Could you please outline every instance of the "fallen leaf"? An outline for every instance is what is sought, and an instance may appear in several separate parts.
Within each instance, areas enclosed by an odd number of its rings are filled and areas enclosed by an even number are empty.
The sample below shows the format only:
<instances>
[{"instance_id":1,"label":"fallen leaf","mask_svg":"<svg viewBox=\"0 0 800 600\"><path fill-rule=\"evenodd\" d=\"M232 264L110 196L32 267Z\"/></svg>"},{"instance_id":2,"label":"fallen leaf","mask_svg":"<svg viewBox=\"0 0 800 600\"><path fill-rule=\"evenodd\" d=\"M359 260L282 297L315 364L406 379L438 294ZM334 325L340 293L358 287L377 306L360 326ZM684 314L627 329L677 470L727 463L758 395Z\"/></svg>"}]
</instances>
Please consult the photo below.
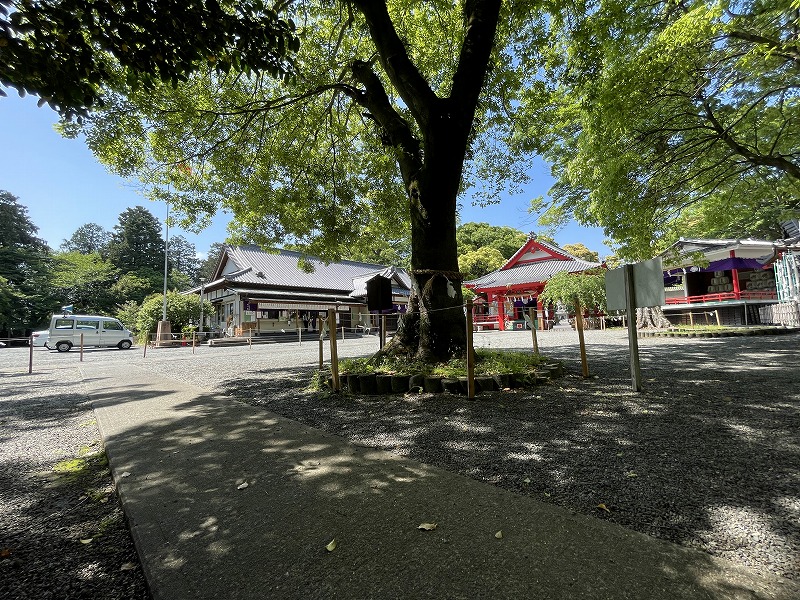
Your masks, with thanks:
<instances>
[{"instance_id":1,"label":"fallen leaf","mask_svg":"<svg viewBox=\"0 0 800 600\"><path fill-rule=\"evenodd\" d=\"M501 530L500 530L495 533L494 537L498 539L502 539L503 535Z\"/></svg>"},{"instance_id":2,"label":"fallen leaf","mask_svg":"<svg viewBox=\"0 0 800 600\"><path fill-rule=\"evenodd\" d=\"M135 563L128 562L121 565L120 570L122 571L135 570L137 566Z\"/></svg>"},{"instance_id":3,"label":"fallen leaf","mask_svg":"<svg viewBox=\"0 0 800 600\"><path fill-rule=\"evenodd\" d=\"M90 544L93 540L93 538L87 538L85 539L80 539L80 542L83 544Z\"/></svg>"},{"instance_id":4,"label":"fallen leaf","mask_svg":"<svg viewBox=\"0 0 800 600\"><path fill-rule=\"evenodd\" d=\"M330 552L334 551L337 546L337 542L335 538L332 540L326 545L326 549L329 553Z\"/></svg>"},{"instance_id":5,"label":"fallen leaf","mask_svg":"<svg viewBox=\"0 0 800 600\"><path fill-rule=\"evenodd\" d=\"M418 530L430 531L434 530L439 526L435 523L423 523L418 526Z\"/></svg>"},{"instance_id":6,"label":"fallen leaf","mask_svg":"<svg viewBox=\"0 0 800 600\"><path fill-rule=\"evenodd\" d=\"M638 477L637 473L633 472L635 471L631 471L627 473L626 472L626 477L633 478Z\"/></svg>"},{"instance_id":7,"label":"fallen leaf","mask_svg":"<svg viewBox=\"0 0 800 600\"><path fill-rule=\"evenodd\" d=\"M609 513L611 513L611 512L604 503L601 503L597 505L597 508Z\"/></svg>"},{"instance_id":8,"label":"fallen leaf","mask_svg":"<svg viewBox=\"0 0 800 600\"><path fill-rule=\"evenodd\" d=\"M132 474L131 473L126 471L121 474L121 477L124 478L128 477Z\"/></svg>"},{"instance_id":9,"label":"fallen leaf","mask_svg":"<svg viewBox=\"0 0 800 600\"><path fill-rule=\"evenodd\" d=\"M544 496L549 498L550 496L551 498L551 494L547 492L544 492Z\"/></svg>"},{"instance_id":10,"label":"fallen leaf","mask_svg":"<svg viewBox=\"0 0 800 600\"><path fill-rule=\"evenodd\" d=\"M238 491L246 488L250 486L249 485L247 482L244 482L237 486Z\"/></svg>"},{"instance_id":11,"label":"fallen leaf","mask_svg":"<svg viewBox=\"0 0 800 600\"><path fill-rule=\"evenodd\" d=\"M531 483L531 479L530 478L526 478L522 481L527 484Z\"/></svg>"},{"instance_id":12,"label":"fallen leaf","mask_svg":"<svg viewBox=\"0 0 800 600\"><path fill-rule=\"evenodd\" d=\"M12 553L10 549L8 548L3 548L0 552L0 558L8 558Z\"/></svg>"}]
</instances>

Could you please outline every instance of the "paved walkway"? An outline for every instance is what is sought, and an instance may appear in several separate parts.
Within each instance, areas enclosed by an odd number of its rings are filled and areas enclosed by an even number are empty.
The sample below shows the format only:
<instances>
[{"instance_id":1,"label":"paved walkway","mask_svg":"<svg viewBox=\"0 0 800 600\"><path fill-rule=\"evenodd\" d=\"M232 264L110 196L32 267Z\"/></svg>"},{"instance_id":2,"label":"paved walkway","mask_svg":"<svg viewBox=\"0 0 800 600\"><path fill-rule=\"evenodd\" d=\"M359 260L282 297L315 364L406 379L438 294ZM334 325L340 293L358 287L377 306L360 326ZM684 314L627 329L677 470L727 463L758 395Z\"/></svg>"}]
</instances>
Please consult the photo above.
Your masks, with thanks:
<instances>
[{"instance_id":1,"label":"paved walkway","mask_svg":"<svg viewBox=\"0 0 800 600\"><path fill-rule=\"evenodd\" d=\"M137 368L100 364L82 367L113 472L155 600L324 598L367 599L373 598L646 599L772 598L790 600L800 598L800 588L786 580L763 578L701 552L684 548L380 451L355 446L342 439L261 410L225 399ZM418 530L421 523L437 523L435 531ZM335 550L325 548L335 538Z\"/></svg>"}]
</instances>

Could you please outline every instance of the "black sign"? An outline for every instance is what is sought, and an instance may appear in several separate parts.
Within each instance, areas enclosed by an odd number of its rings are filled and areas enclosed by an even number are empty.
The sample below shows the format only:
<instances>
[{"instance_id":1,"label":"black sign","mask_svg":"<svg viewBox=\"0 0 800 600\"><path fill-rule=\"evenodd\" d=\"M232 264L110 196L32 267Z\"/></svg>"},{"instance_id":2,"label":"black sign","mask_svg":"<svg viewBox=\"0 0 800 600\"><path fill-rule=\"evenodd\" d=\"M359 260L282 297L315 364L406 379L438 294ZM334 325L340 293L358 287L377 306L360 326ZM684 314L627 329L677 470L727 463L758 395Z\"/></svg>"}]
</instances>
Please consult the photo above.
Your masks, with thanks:
<instances>
[{"instance_id":1,"label":"black sign","mask_svg":"<svg viewBox=\"0 0 800 600\"><path fill-rule=\"evenodd\" d=\"M369 311L377 311L390 310L392 307L392 301L391 280L381 276L376 276L367 282L367 302Z\"/></svg>"}]
</instances>

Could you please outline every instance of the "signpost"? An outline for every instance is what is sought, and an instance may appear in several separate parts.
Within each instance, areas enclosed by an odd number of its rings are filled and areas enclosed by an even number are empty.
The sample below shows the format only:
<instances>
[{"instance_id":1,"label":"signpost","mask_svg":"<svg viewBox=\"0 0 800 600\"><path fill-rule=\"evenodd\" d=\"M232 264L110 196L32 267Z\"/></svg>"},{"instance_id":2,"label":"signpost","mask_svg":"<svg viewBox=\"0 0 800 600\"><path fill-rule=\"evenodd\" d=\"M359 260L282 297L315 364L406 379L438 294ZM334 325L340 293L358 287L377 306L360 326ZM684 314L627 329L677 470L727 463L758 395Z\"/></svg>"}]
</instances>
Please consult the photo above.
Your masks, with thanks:
<instances>
[{"instance_id":1,"label":"signpost","mask_svg":"<svg viewBox=\"0 0 800 600\"><path fill-rule=\"evenodd\" d=\"M642 383L639 359L638 342L636 327L636 309L640 307L662 306L665 302L662 259L658 257L644 262L626 265L622 267L607 271L605 280L608 310L625 310L627 316L632 389L637 392L641 391Z\"/></svg>"}]
</instances>

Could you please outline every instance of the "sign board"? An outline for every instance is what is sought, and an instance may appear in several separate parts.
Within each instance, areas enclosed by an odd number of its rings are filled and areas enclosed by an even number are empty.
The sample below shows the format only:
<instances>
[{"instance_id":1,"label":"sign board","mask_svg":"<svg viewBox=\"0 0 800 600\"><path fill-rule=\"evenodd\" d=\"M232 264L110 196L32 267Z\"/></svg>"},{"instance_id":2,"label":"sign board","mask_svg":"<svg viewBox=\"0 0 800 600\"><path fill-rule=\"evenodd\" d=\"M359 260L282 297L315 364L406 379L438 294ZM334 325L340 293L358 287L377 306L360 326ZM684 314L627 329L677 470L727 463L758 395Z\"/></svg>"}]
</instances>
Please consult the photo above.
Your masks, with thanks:
<instances>
[{"instance_id":1,"label":"sign board","mask_svg":"<svg viewBox=\"0 0 800 600\"><path fill-rule=\"evenodd\" d=\"M662 259L659 257L633 265L633 283L635 299L634 306L639 307L664 306L665 302L665 296ZM605 281L608 310L626 310L625 283L624 267L606 271Z\"/></svg>"}]
</instances>

